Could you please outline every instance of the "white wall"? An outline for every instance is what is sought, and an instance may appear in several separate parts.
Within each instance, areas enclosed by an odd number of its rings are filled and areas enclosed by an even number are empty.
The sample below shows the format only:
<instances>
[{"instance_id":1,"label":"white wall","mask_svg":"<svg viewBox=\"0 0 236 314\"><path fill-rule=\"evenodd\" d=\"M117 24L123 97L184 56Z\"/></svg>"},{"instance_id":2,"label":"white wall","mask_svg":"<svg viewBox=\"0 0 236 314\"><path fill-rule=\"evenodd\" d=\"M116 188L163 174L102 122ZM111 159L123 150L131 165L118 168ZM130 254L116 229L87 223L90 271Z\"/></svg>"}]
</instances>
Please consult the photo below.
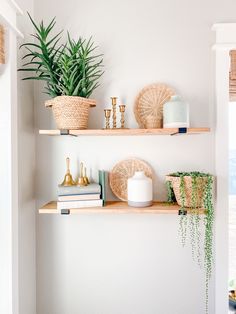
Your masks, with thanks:
<instances>
[{"instance_id":1,"label":"white wall","mask_svg":"<svg viewBox=\"0 0 236 314\"><path fill-rule=\"evenodd\" d=\"M19 71L18 76L18 133L19 187L19 314L36 314L36 276L35 243L35 157L35 147L34 118L33 82L25 82L21 81L22 75ZM18 24L25 37L24 40L19 40L19 45L28 40L32 28L25 11L33 12L33 0L18 0L17 2L24 12L24 15L18 17ZM19 51L18 58L18 67L22 64L21 59L22 51Z\"/></svg>"},{"instance_id":2,"label":"white wall","mask_svg":"<svg viewBox=\"0 0 236 314\"><path fill-rule=\"evenodd\" d=\"M204 313L204 281L203 272L199 270L191 259L191 249L182 249L178 236L178 217L163 215L83 215L64 217L37 216L37 314L66 314L109 314L124 313L197 314ZM152 1L72 1L35 1L35 14L38 19L57 16L58 28L69 29L73 36L92 35L104 54L105 74L102 81L102 85L94 95L98 101L97 108L91 110L91 127L102 127L103 119L103 108L109 105L109 97L115 95L121 98L128 106L127 119L129 127L136 127L133 110L135 96L144 85L155 82L165 82L169 84L190 103L192 126L214 126L214 112L212 96L213 92L213 60L211 50L213 39L210 28L214 22L233 21L236 5L234 1L229 1L227 7L222 1ZM157 199L165 199L164 182L164 175L172 171L181 170L200 170L214 173L214 137L212 133L187 137L139 137L101 138L97 137L83 138L54 138L37 136L36 149L36 186L38 206L56 197L56 186L63 178L65 169L64 160L66 156L71 156L73 173L77 172L78 161L85 160L95 179L97 169L102 168L109 170L117 161L130 156L135 156L148 161L156 173L155 184L155 195ZM35 113L36 129L54 127L50 111L44 108L45 97L40 84L36 84L35 95ZM214 313L213 289L211 289L210 313Z\"/></svg>"}]
</instances>

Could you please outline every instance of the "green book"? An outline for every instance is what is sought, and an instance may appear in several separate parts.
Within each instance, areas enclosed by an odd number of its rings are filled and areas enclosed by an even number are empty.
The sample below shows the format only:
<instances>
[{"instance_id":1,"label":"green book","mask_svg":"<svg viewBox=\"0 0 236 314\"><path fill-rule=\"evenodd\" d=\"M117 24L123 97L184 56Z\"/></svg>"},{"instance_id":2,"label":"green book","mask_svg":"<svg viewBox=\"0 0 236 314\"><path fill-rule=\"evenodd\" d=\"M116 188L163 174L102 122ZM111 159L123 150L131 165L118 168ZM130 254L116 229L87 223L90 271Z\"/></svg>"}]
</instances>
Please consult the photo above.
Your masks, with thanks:
<instances>
[{"instance_id":1,"label":"green book","mask_svg":"<svg viewBox=\"0 0 236 314\"><path fill-rule=\"evenodd\" d=\"M107 183L107 179L108 175L106 171L102 170L99 170L99 183L101 186L101 197L103 201L103 206L105 206L106 202L106 193Z\"/></svg>"}]
</instances>

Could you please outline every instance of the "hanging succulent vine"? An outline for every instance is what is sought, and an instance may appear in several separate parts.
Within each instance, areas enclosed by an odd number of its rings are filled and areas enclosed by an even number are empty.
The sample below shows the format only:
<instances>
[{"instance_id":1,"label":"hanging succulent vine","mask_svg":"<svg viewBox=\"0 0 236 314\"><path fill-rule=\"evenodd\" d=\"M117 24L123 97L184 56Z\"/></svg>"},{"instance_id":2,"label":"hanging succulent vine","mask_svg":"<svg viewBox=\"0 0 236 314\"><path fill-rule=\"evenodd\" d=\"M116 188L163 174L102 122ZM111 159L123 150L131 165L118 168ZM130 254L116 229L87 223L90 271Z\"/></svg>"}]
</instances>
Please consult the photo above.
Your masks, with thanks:
<instances>
[{"instance_id":1,"label":"hanging succulent vine","mask_svg":"<svg viewBox=\"0 0 236 314\"><path fill-rule=\"evenodd\" d=\"M184 177L181 173L180 178L180 192L181 202L180 217L179 232L181 236L181 238L182 246L184 247L186 243L187 231L187 213L185 209L185 190Z\"/></svg>"},{"instance_id":2,"label":"hanging succulent vine","mask_svg":"<svg viewBox=\"0 0 236 314\"><path fill-rule=\"evenodd\" d=\"M179 230L182 245L184 246L186 242L187 232L189 230L193 258L201 268L202 263L201 258L201 219L198 208L200 204L204 205L206 211L204 219L205 232L204 245L204 261L205 271L206 305L206 313L208 313L209 289L209 282L212 274L213 256L213 234L214 212L212 197L212 193L213 179L212 175L198 172L177 172L168 176L175 177L180 177L180 182L179 187L180 201L179 205L181 206L179 213L180 215L179 226ZM186 215L187 212L185 208L186 200L186 190L184 177L191 177L191 186L192 190L191 195L191 209L189 209L189 215ZM175 199L173 186L170 180L168 184L168 201L171 202Z\"/></svg>"},{"instance_id":3,"label":"hanging succulent vine","mask_svg":"<svg viewBox=\"0 0 236 314\"><path fill-rule=\"evenodd\" d=\"M196 208L197 203L197 199L196 195L197 191L197 183L196 176L191 175L192 181L192 194L191 196L192 208L190 211L189 219L190 227L190 236L191 240L192 256L192 257L194 261L197 254L196 253L196 240L197 242L196 235L198 227L197 224L198 223L196 218L198 215Z\"/></svg>"},{"instance_id":4,"label":"hanging succulent vine","mask_svg":"<svg viewBox=\"0 0 236 314\"><path fill-rule=\"evenodd\" d=\"M167 195L167 202L170 203L175 203L176 201L175 195L173 190L172 185L170 181L166 181Z\"/></svg>"},{"instance_id":5,"label":"hanging succulent vine","mask_svg":"<svg viewBox=\"0 0 236 314\"><path fill-rule=\"evenodd\" d=\"M212 273L213 255L213 233L214 213L214 209L212 199L212 191L213 179L211 175L208 175L207 180L207 182L204 195L204 206L206 210L205 221L205 241L204 245L205 255L204 262L206 274L205 278L206 280L206 313L208 313L208 309L209 289L209 282L211 278Z\"/></svg>"},{"instance_id":6,"label":"hanging succulent vine","mask_svg":"<svg viewBox=\"0 0 236 314\"><path fill-rule=\"evenodd\" d=\"M196 243L196 260L200 268L202 268L201 250L201 246L200 244L201 240L201 236L200 227L201 219L197 210L194 216L195 220L195 227Z\"/></svg>"}]
</instances>

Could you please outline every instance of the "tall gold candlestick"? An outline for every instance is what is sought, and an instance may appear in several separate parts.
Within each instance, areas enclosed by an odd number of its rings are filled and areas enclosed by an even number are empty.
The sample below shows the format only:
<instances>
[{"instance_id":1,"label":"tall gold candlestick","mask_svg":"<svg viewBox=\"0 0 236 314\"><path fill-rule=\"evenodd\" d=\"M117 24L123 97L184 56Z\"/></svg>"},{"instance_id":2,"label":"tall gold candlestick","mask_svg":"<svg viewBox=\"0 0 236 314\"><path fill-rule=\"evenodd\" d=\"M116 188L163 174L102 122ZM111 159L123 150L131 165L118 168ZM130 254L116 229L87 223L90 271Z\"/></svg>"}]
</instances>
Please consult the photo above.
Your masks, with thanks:
<instances>
[{"instance_id":1,"label":"tall gold candlestick","mask_svg":"<svg viewBox=\"0 0 236 314\"><path fill-rule=\"evenodd\" d=\"M121 128L125 128L125 107L127 106L123 105L120 105L119 107L121 115L120 124L121 122Z\"/></svg>"},{"instance_id":2,"label":"tall gold candlestick","mask_svg":"<svg viewBox=\"0 0 236 314\"><path fill-rule=\"evenodd\" d=\"M111 97L112 103L112 114L113 124L113 128L116 128L116 111L117 97Z\"/></svg>"},{"instance_id":3,"label":"tall gold candlestick","mask_svg":"<svg viewBox=\"0 0 236 314\"><path fill-rule=\"evenodd\" d=\"M105 116L106 122L106 126L105 127L106 129L110 129L110 123L111 109L104 109Z\"/></svg>"}]
</instances>

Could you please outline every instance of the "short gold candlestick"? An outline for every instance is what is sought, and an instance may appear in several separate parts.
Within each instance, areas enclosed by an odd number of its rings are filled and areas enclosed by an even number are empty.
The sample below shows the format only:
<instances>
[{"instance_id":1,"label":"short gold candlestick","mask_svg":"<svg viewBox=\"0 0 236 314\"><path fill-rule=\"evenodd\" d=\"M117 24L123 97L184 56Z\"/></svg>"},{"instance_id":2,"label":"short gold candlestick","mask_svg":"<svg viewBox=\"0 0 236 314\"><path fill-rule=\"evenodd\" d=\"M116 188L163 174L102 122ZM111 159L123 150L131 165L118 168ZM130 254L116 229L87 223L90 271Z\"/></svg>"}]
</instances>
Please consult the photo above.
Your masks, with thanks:
<instances>
[{"instance_id":1,"label":"short gold candlestick","mask_svg":"<svg viewBox=\"0 0 236 314\"><path fill-rule=\"evenodd\" d=\"M111 109L104 109L105 116L106 122L106 126L105 127L106 129L110 129L110 123Z\"/></svg>"},{"instance_id":2,"label":"short gold candlestick","mask_svg":"<svg viewBox=\"0 0 236 314\"><path fill-rule=\"evenodd\" d=\"M112 103L112 114L113 124L113 128L116 128L116 111L117 97L111 97Z\"/></svg>"},{"instance_id":3,"label":"short gold candlestick","mask_svg":"<svg viewBox=\"0 0 236 314\"><path fill-rule=\"evenodd\" d=\"M124 105L119 105L119 107L121 115L120 124L121 122L121 128L125 128L125 110L126 106Z\"/></svg>"},{"instance_id":4,"label":"short gold candlestick","mask_svg":"<svg viewBox=\"0 0 236 314\"><path fill-rule=\"evenodd\" d=\"M85 186L87 185L84 179L84 174L83 170L84 171L83 169L84 165L83 167L83 162L81 162L80 165L80 174L78 180L78 184L76 185L81 186Z\"/></svg>"}]
</instances>

